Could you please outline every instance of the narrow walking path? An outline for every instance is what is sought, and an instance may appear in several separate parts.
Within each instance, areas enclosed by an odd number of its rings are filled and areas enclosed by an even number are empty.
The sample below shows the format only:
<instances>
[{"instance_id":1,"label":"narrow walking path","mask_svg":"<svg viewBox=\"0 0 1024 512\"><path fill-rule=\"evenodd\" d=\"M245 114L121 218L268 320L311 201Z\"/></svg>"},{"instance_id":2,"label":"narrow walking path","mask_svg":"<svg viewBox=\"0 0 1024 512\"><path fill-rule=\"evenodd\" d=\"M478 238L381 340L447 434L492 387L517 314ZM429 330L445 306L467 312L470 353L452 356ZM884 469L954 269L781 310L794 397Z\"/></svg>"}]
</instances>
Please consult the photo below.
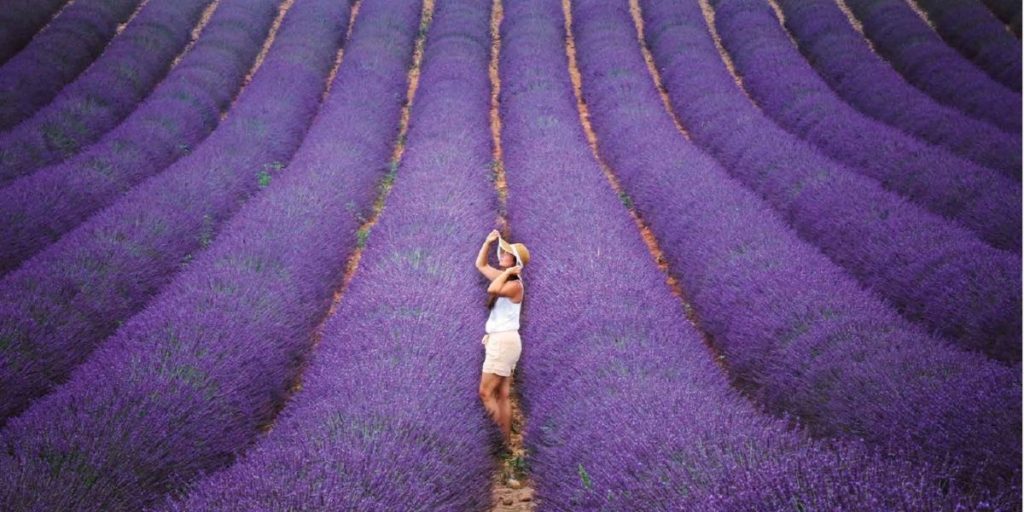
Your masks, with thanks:
<instances>
[{"instance_id":1,"label":"narrow walking path","mask_svg":"<svg viewBox=\"0 0 1024 512\"><path fill-rule=\"evenodd\" d=\"M534 510L533 491L526 468L527 453L524 446L523 435L525 428L525 419L522 413L516 383L513 379L510 398L512 405L512 429L510 450L502 454L499 461L496 461L497 468L492 478L492 512L518 512ZM503 10L501 0L493 0L490 30L492 39L489 70L491 85L490 119L493 142L493 160L492 164L493 176L499 199L499 209L497 222L504 237L510 234L510 228L506 214L507 186L504 170L501 137L501 121L499 113L499 98L501 87L499 68L499 60L501 43L500 28L503 17Z\"/></svg>"}]
</instances>

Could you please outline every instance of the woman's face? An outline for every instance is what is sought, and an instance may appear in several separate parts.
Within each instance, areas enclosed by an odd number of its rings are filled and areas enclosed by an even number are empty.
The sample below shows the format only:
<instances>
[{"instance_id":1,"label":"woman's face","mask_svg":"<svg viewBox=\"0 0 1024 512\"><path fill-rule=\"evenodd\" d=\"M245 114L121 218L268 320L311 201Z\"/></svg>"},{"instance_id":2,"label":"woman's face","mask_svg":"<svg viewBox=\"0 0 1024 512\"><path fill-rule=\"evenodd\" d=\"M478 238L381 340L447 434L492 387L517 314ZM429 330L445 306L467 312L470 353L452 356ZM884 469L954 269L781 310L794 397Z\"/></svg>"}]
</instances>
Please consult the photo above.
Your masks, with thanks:
<instances>
[{"instance_id":1,"label":"woman's face","mask_svg":"<svg viewBox=\"0 0 1024 512\"><path fill-rule=\"evenodd\" d=\"M515 265L516 261L514 255L510 253L506 252L502 249L500 250L499 263L502 267L511 267Z\"/></svg>"}]
</instances>

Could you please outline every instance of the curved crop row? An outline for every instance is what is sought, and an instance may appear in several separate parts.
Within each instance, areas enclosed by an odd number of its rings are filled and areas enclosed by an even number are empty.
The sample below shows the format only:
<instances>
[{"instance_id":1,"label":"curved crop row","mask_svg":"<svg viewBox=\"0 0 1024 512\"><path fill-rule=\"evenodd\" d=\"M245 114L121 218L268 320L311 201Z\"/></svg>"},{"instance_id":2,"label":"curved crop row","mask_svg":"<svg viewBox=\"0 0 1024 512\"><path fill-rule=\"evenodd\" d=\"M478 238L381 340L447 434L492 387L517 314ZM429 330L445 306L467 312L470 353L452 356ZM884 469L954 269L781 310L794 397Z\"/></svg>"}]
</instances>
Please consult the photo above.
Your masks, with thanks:
<instances>
[{"instance_id":1,"label":"curved crop row","mask_svg":"<svg viewBox=\"0 0 1024 512\"><path fill-rule=\"evenodd\" d=\"M816 435L859 438L884 450L909 450L908 458L939 464L949 456L962 462L960 476L969 483L991 484L1010 501L1018 499L1019 494L1021 387L1019 371L930 337L898 315L794 233L762 200L735 181L715 162L681 137L666 113L640 54L635 28L625 7L615 8L600 5L589 12L595 20L588 26L581 21L576 33L585 97L602 152L659 242L665 256L738 384L771 412L799 417ZM678 2L694 12L696 5Z\"/></svg>"},{"instance_id":2,"label":"curved crop row","mask_svg":"<svg viewBox=\"0 0 1024 512\"><path fill-rule=\"evenodd\" d=\"M725 67L697 7L683 8L668 0L649 11L650 30L647 37L673 105L697 144L717 158L732 175L767 199L800 234L877 293L893 302L909 319L922 322L965 347L986 352L993 357L1008 361L1021 360L1020 286L1020 257L988 246L970 232L926 211L881 187L877 182L829 159L815 147L779 127L744 96ZM715 22L732 33L757 34L755 10L761 10L762 22L774 23L769 7L759 2L751 8L721 1ZM1013 209L1003 209L1001 214L1016 221L1015 233L1020 234L1020 186L999 175L1004 190L991 190L992 195L1016 196ZM747 75L743 82L755 90L764 78ZM737 61L757 59L761 54L747 53ZM779 60L764 58L759 61L775 65ZM759 48L770 48L771 44L757 40Z\"/></svg>"},{"instance_id":3,"label":"curved crop row","mask_svg":"<svg viewBox=\"0 0 1024 512\"><path fill-rule=\"evenodd\" d=\"M876 50L911 83L939 101L957 108L972 116L989 122L1012 134L1019 135L1021 131L1021 96L991 78L952 49L902 0L842 0L861 23L865 34L873 43Z\"/></svg>"},{"instance_id":4,"label":"curved crop row","mask_svg":"<svg viewBox=\"0 0 1024 512\"><path fill-rule=\"evenodd\" d=\"M1021 0L981 0L982 3L993 12L998 19L1007 24L1010 30L1019 38L1021 37Z\"/></svg>"},{"instance_id":5,"label":"curved crop row","mask_svg":"<svg viewBox=\"0 0 1024 512\"><path fill-rule=\"evenodd\" d=\"M174 58L188 43L192 31L209 0L175 0L165 3L154 0L145 6L126 29L113 40L105 52L84 72L68 85L47 105L23 122L0 136L0 185L43 166L68 158L98 139L130 113L168 71Z\"/></svg>"},{"instance_id":6,"label":"curved crop row","mask_svg":"<svg viewBox=\"0 0 1024 512\"><path fill-rule=\"evenodd\" d=\"M831 157L847 164L849 169L878 180L885 188L897 192L939 215L958 221L998 248L1019 251L1021 243L1021 196L1019 183L992 170L962 159L944 149L924 143L896 129L865 116L838 98L790 42L771 8L761 0L742 2L715 2L715 23L722 41L743 80L744 86L763 111L787 130L809 141Z\"/></svg>"},{"instance_id":7,"label":"curved crop row","mask_svg":"<svg viewBox=\"0 0 1024 512\"><path fill-rule=\"evenodd\" d=\"M84 70L103 50L114 35L119 24L126 21L143 0L75 0L34 37L26 47L0 67L0 130L5 130L19 123L53 98L63 86Z\"/></svg>"},{"instance_id":8,"label":"curved crop row","mask_svg":"<svg viewBox=\"0 0 1024 512\"><path fill-rule=\"evenodd\" d=\"M913 0L925 12L938 33L947 43L976 64L996 80L1016 91L1020 91L1022 70L1021 55L1022 51L1021 42L1007 31L1004 24L995 18L992 12L976 1L951 2L947 0Z\"/></svg>"},{"instance_id":9,"label":"curved crop row","mask_svg":"<svg viewBox=\"0 0 1024 512\"><path fill-rule=\"evenodd\" d=\"M4 8L0 13L0 64L5 62L24 47L29 41L69 0L9 0L4 4Z\"/></svg>"},{"instance_id":10,"label":"curved crop row","mask_svg":"<svg viewBox=\"0 0 1024 512\"><path fill-rule=\"evenodd\" d=\"M883 462L855 444L814 442L779 420L768 419L732 389L665 284L631 219L601 174L583 136L572 94L563 46L565 35L556 1L507 1L502 31L502 127L509 193L508 209L519 239L527 240L536 259L527 269L532 291L528 291L521 394L527 402L529 463L539 502L551 510L780 510L798 503L810 510L839 510L873 502L878 508L943 510L953 508L921 474L904 463ZM579 4L580 32L595 30L600 36L601 13L609 4Z\"/></svg>"},{"instance_id":11,"label":"curved crop row","mask_svg":"<svg viewBox=\"0 0 1024 512\"><path fill-rule=\"evenodd\" d=\"M338 45L323 26L324 36L277 40L253 78L237 100L228 118L192 153L134 189L0 281L0 329L8 340L0 349L0 423L57 384L125 319L136 312L174 276L181 266L210 243L221 223L232 216L251 195L270 184L298 147L318 106ZM271 12L277 0L262 0L262 5L249 0L244 8L254 13Z\"/></svg>"},{"instance_id":12,"label":"curved crop row","mask_svg":"<svg viewBox=\"0 0 1024 512\"><path fill-rule=\"evenodd\" d=\"M987 123L968 116L952 108L938 103L905 81L887 62L872 51L863 36L855 30L833 0L778 0L785 15L785 25L796 41L807 60L842 98L862 112L928 142L942 146L974 162L1000 171L1020 182L1022 161L1020 137L1011 135Z\"/></svg>"},{"instance_id":13,"label":"curved crop row","mask_svg":"<svg viewBox=\"0 0 1024 512\"><path fill-rule=\"evenodd\" d=\"M251 67L271 26L275 13L274 6L264 4L258 9L241 0L222 0L196 44L160 85L126 120L96 143L69 160L46 167L14 181L0 190L0 217L11 220L0 225L0 238L7 242L0 246L0 274L9 271L78 225L95 212L108 205L145 178L156 174L181 157L191 152L191 146L200 143L219 123L219 114L228 107Z\"/></svg>"},{"instance_id":14,"label":"curved crop row","mask_svg":"<svg viewBox=\"0 0 1024 512\"><path fill-rule=\"evenodd\" d=\"M413 106L408 142L394 185L359 262L359 267L335 313L325 324L323 337L302 380L302 390L282 413L272 432L235 466L200 483L174 510L485 510L491 501L489 485L493 468L488 446L497 444L497 429L485 418L477 396L482 349L479 342L484 322L480 277L467 255L492 226L497 196L486 175L491 156L488 116L489 1L466 0L438 2L427 36L420 83ZM408 19L415 5L407 0L376 3L366 0L362 9L394 10L397 2Z\"/></svg>"},{"instance_id":15,"label":"curved crop row","mask_svg":"<svg viewBox=\"0 0 1024 512\"><path fill-rule=\"evenodd\" d=\"M258 429L275 415L310 344L311 333L328 308L348 255L355 246L360 213L369 210L391 149L417 26L391 27L390 37L362 42L358 19L347 52L326 104L291 163L275 184L245 204L221 231L216 241L137 315L133 317L76 369L68 382L12 420L0 434L0 509L138 510L167 493L177 493L200 474L223 468L258 436ZM341 39L348 18L349 4L335 0L298 0L291 6L278 37L325 37L316 25L326 24L332 39Z\"/></svg>"}]
</instances>

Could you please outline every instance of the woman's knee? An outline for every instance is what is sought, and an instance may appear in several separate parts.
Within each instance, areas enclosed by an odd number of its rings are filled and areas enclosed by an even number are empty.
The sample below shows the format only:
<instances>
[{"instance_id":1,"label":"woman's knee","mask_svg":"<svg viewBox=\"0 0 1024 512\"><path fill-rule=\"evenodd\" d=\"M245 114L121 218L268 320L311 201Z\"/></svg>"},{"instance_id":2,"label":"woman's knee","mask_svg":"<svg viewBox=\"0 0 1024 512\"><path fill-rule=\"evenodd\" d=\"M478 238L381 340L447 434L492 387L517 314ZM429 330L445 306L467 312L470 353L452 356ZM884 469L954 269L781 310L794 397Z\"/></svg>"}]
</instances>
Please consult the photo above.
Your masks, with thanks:
<instances>
[{"instance_id":1,"label":"woman's knee","mask_svg":"<svg viewBox=\"0 0 1024 512\"><path fill-rule=\"evenodd\" d=\"M510 388L507 384L498 386L496 391L497 399L502 401L506 401L510 399Z\"/></svg>"},{"instance_id":2,"label":"woman's knee","mask_svg":"<svg viewBox=\"0 0 1024 512\"><path fill-rule=\"evenodd\" d=\"M495 398L495 390L496 386L492 383L482 382L479 387L478 391L480 399L485 402L486 402Z\"/></svg>"}]
</instances>

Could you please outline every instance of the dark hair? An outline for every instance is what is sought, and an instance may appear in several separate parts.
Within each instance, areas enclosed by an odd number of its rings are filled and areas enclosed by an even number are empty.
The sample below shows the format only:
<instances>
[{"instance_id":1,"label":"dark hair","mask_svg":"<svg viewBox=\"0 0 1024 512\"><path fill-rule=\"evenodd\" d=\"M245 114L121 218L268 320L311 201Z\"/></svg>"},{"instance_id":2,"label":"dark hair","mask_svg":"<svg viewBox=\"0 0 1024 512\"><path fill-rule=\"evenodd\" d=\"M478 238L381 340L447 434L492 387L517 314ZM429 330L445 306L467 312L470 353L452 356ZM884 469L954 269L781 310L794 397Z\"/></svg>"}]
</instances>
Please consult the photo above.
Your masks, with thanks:
<instances>
[{"instance_id":1,"label":"dark hair","mask_svg":"<svg viewBox=\"0 0 1024 512\"><path fill-rule=\"evenodd\" d=\"M488 293L487 308L489 310L493 309L499 295ZM516 281L520 279L518 275L513 274L509 275L506 282L511 281Z\"/></svg>"}]
</instances>

